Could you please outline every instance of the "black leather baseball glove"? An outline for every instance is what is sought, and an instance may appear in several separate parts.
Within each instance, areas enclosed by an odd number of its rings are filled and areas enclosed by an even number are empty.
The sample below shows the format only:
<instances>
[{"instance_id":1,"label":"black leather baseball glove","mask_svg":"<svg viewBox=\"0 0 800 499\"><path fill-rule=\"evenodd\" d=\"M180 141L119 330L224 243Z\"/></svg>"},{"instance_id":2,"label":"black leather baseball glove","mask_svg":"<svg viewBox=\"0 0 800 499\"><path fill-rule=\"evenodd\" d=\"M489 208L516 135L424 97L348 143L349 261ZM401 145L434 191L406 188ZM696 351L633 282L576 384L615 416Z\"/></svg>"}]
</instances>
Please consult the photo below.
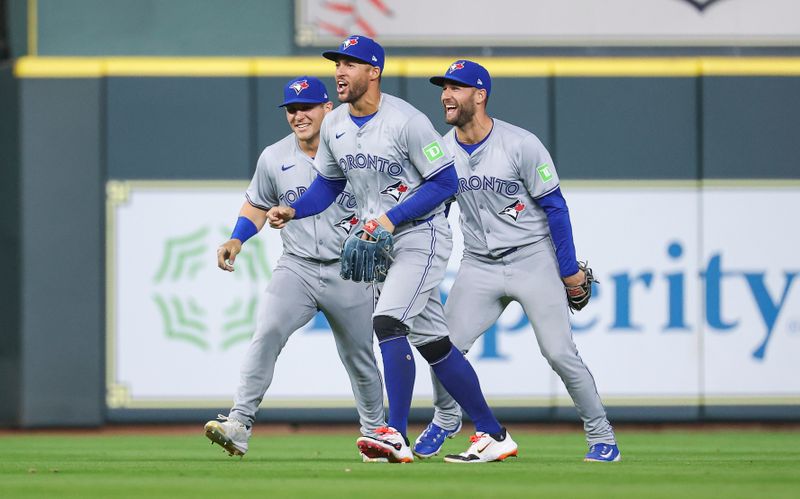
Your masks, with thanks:
<instances>
[{"instance_id":1,"label":"black leather baseball glove","mask_svg":"<svg viewBox=\"0 0 800 499\"><path fill-rule=\"evenodd\" d=\"M593 275L592 269L587 266L588 262L578 262L579 269L583 271L585 275L585 279L582 284L575 286L565 286L568 304L571 310L575 311L579 311L587 305L592 295L592 285L596 280Z\"/></svg>"}]
</instances>

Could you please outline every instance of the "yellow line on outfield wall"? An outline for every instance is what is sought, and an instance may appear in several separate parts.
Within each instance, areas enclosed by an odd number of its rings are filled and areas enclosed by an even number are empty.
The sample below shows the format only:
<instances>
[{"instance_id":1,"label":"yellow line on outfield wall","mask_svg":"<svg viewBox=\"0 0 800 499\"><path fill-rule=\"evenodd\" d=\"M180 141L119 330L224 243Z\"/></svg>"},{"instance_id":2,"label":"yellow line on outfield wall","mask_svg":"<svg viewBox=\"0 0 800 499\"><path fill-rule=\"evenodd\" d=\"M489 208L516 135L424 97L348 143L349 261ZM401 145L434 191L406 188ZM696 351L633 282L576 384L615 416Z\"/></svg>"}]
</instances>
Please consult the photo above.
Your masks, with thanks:
<instances>
[{"instance_id":1,"label":"yellow line on outfield wall","mask_svg":"<svg viewBox=\"0 0 800 499\"><path fill-rule=\"evenodd\" d=\"M700 75L701 59L695 58L562 58L554 62L554 76L579 77L583 76L600 77L691 77Z\"/></svg>"},{"instance_id":2,"label":"yellow line on outfield wall","mask_svg":"<svg viewBox=\"0 0 800 499\"><path fill-rule=\"evenodd\" d=\"M800 58L794 57L782 58L778 57L742 58L709 57L701 59L701 74L708 76L758 76L762 75L777 76L800 76Z\"/></svg>"},{"instance_id":3,"label":"yellow line on outfield wall","mask_svg":"<svg viewBox=\"0 0 800 499\"><path fill-rule=\"evenodd\" d=\"M333 63L321 57L286 57L252 58L210 57L115 57L111 58L91 57L28 57L19 58L15 65L15 75L20 78L85 78L125 76L136 77L245 77L264 76L289 77L301 75L332 76L334 69ZM474 59L485 65L494 77L669 77L724 76L800 76L800 57L716 57L694 58L689 57L665 58L594 58L481 57ZM454 58L398 57L388 59L384 72L385 76L422 77L444 74Z\"/></svg>"}]
</instances>

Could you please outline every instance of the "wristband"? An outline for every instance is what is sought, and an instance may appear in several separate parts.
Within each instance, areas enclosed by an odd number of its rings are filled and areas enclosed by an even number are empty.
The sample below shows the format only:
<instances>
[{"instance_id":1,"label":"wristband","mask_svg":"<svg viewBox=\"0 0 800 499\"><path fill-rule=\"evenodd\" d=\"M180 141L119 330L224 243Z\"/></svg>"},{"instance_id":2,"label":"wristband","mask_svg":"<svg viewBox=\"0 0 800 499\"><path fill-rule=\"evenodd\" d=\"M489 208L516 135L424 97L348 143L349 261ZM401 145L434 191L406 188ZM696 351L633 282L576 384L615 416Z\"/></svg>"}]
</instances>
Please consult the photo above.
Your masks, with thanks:
<instances>
[{"instance_id":1,"label":"wristband","mask_svg":"<svg viewBox=\"0 0 800 499\"><path fill-rule=\"evenodd\" d=\"M230 238L239 240L243 243L253 236L258 233L258 229L252 221L246 217L240 216L238 219L235 227Z\"/></svg>"}]
</instances>

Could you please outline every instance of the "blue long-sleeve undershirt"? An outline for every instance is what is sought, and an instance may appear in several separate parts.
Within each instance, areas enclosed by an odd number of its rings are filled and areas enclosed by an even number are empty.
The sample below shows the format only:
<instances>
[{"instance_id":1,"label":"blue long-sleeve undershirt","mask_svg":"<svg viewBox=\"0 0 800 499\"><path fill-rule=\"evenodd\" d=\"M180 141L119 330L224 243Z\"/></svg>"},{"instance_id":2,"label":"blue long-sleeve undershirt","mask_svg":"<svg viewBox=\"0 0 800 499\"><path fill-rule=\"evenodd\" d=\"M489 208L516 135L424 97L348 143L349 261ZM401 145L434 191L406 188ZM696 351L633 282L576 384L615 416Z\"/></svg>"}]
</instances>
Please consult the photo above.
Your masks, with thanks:
<instances>
[{"instance_id":1,"label":"blue long-sleeve undershirt","mask_svg":"<svg viewBox=\"0 0 800 499\"><path fill-rule=\"evenodd\" d=\"M411 197L389 210L386 215L395 226L411 220L418 219L446 201L456 193L459 179L452 164L425 181ZM310 185L308 189L298 200L291 204L295 211L295 220L318 214L325 210L346 187L346 179L331 179L318 175Z\"/></svg>"},{"instance_id":2,"label":"blue long-sleeve undershirt","mask_svg":"<svg viewBox=\"0 0 800 499\"><path fill-rule=\"evenodd\" d=\"M456 194L458 187L458 177L454 166L452 164L424 181L413 195L389 210L386 214L390 221L396 226L406 222L419 219Z\"/></svg>"},{"instance_id":3,"label":"blue long-sleeve undershirt","mask_svg":"<svg viewBox=\"0 0 800 499\"><path fill-rule=\"evenodd\" d=\"M310 185L307 191L300 196L295 202L290 205L295 211L294 219L299 219L318 214L322 212L335 201L337 196L344 191L347 182L346 179L331 179L318 175Z\"/></svg>"},{"instance_id":4,"label":"blue long-sleeve undershirt","mask_svg":"<svg viewBox=\"0 0 800 499\"><path fill-rule=\"evenodd\" d=\"M559 187L542 197L535 199L538 205L542 207L546 214L550 229L552 239L554 244L560 272L562 278L573 275L578 272L576 253L573 240L568 208Z\"/></svg>"}]
</instances>

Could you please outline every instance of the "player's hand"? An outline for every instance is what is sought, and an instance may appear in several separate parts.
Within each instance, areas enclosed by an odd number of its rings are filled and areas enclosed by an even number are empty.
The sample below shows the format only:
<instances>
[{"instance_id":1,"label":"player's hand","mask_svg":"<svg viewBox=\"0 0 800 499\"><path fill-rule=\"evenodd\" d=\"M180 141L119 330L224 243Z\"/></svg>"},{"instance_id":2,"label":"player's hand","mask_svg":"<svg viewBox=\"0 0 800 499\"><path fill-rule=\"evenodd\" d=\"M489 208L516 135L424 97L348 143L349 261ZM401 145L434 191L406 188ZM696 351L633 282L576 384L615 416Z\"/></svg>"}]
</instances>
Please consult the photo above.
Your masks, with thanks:
<instances>
[{"instance_id":1,"label":"player's hand","mask_svg":"<svg viewBox=\"0 0 800 499\"><path fill-rule=\"evenodd\" d=\"M565 285L566 299L571 312L580 311L588 304L592 295L593 284L599 282L594 278L592 269L588 266L588 262L582 262L578 261L578 272L563 279Z\"/></svg>"},{"instance_id":2,"label":"player's hand","mask_svg":"<svg viewBox=\"0 0 800 499\"><path fill-rule=\"evenodd\" d=\"M269 209L267 213L267 219L271 227L277 229L281 229L285 227L287 223L293 219L295 215L295 209L288 206L276 206Z\"/></svg>"},{"instance_id":3,"label":"player's hand","mask_svg":"<svg viewBox=\"0 0 800 499\"><path fill-rule=\"evenodd\" d=\"M381 227L391 234L394 232L395 228L394 224L391 221L385 214L383 214L375 220ZM361 238L365 240L375 239L372 237L366 231L362 234Z\"/></svg>"},{"instance_id":4,"label":"player's hand","mask_svg":"<svg viewBox=\"0 0 800 499\"><path fill-rule=\"evenodd\" d=\"M219 247L217 251L218 265L220 269L231 272L235 271L234 264L236 257L240 252L243 244L237 239L231 239Z\"/></svg>"},{"instance_id":5,"label":"player's hand","mask_svg":"<svg viewBox=\"0 0 800 499\"><path fill-rule=\"evenodd\" d=\"M583 270L579 269L579 271L571 276L562 279L566 287L580 286L584 284L586 279L585 274Z\"/></svg>"}]
</instances>

